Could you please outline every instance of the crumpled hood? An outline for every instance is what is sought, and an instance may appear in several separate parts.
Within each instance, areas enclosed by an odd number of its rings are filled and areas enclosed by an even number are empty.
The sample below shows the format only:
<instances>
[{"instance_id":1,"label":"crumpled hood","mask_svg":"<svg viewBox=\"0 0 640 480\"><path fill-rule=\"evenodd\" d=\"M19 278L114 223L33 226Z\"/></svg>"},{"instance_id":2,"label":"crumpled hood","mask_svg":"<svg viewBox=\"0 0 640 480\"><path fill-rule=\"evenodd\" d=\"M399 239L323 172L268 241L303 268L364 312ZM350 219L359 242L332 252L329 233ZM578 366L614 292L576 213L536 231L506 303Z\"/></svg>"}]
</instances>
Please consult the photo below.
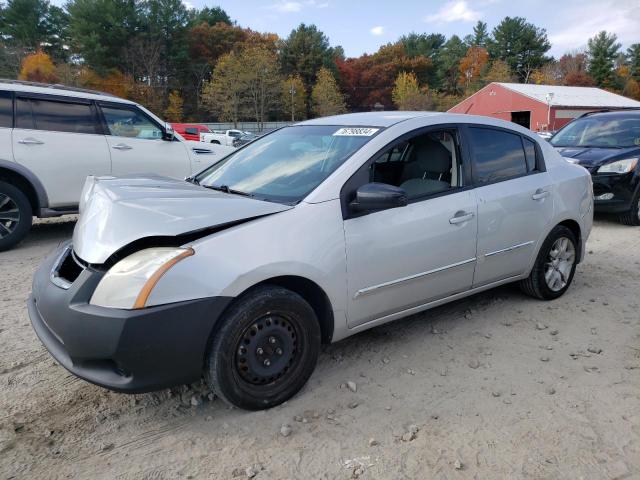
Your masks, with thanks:
<instances>
[{"instance_id":1,"label":"crumpled hood","mask_svg":"<svg viewBox=\"0 0 640 480\"><path fill-rule=\"evenodd\" d=\"M574 159L578 164L589 168L594 167L598 167L604 164L620 159L636 156L640 153L640 149L636 147L624 148L604 148L582 147L557 147L556 149L561 156Z\"/></svg>"},{"instance_id":2,"label":"crumpled hood","mask_svg":"<svg viewBox=\"0 0 640 480\"><path fill-rule=\"evenodd\" d=\"M147 237L171 237L288 210L292 206L258 200L208 189L183 181L157 176L146 175L123 177L88 177L81 196L80 216L73 233L74 252L83 260L92 264L102 264L114 253L132 242Z\"/></svg>"}]
</instances>

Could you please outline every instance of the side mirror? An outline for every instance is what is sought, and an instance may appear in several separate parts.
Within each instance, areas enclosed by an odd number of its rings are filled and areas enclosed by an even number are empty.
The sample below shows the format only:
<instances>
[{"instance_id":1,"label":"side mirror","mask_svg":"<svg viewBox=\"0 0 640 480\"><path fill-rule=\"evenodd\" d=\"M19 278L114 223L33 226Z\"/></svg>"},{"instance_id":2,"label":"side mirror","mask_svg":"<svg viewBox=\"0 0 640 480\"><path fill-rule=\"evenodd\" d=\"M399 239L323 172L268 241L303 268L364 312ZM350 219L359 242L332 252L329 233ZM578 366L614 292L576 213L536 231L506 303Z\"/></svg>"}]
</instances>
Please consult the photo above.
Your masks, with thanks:
<instances>
[{"instance_id":1,"label":"side mirror","mask_svg":"<svg viewBox=\"0 0 640 480\"><path fill-rule=\"evenodd\" d=\"M162 139L168 141L173 141L175 136L173 128L169 123L165 123L165 127L163 132Z\"/></svg>"},{"instance_id":2,"label":"side mirror","mask_svg":"<svg viewBox=\"0 0 640 480\"><path fill-rule=\"evenodd\" d=\"M350 204L351 211L360 212L367 212L376 211L399 207L406 206L408 202L406 193L402 188L387 184L374 182L363 185L359 187L356 193L356 198Z\"/></svg>"}]
</instances>

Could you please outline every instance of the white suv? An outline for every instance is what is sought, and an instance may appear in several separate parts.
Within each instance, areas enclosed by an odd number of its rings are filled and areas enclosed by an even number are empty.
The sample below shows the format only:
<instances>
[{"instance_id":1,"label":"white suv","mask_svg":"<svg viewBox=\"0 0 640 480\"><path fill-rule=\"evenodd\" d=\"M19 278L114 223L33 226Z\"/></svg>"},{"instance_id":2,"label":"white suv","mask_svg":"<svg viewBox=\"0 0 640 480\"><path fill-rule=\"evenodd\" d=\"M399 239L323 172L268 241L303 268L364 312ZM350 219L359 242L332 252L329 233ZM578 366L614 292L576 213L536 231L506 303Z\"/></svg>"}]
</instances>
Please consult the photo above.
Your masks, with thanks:
<instances>
[{"instance_id":1,"label":"white suv","mask_svg":"<svg viewBox=\"0 0 640 480\"><path fill-rule=\"evenodd\" d=\"M187 141L172 131L170 126L143 107L133 102L102 93L58 86L15 81L0 81L0 251L12 247L26 235L32 223L32 216L49 217L77 212L81 190L88 175L121 175L151 173L177 178L184 178L216 162L234 148Z\"/></svg>"}]
</instances>

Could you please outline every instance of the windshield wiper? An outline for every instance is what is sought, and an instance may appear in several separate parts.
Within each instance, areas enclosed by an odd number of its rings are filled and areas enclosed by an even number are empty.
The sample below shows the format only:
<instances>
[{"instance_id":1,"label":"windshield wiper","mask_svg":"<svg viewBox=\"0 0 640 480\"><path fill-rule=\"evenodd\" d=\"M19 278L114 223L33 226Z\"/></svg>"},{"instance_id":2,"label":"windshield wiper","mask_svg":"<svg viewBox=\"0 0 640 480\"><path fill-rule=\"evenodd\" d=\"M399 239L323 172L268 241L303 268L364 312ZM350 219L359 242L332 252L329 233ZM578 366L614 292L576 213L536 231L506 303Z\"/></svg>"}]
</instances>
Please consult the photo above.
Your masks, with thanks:
<instances>
[{"instance_id":1,"label":"windshield wiper","mask_svg":"<svg viewBox=\"0 0 640 480\"><path fill-rule=\"evenodd\" d=\"M249 197L253 197L253 194L236 190L230 188L226 185L202 185L200 186L214 190L219 191L230 194L234 194Z\"/></svg>"},{"instance_id":2,"label":"windshield wiper","mask_svg":"<svg viewBox=\"0 0 640 480\"><path fill-rule=\"evenodd\" d=\"M185 181L196 185L201 185L196 177L187 177L186 176Z\"/></svg>"}]
</instances>

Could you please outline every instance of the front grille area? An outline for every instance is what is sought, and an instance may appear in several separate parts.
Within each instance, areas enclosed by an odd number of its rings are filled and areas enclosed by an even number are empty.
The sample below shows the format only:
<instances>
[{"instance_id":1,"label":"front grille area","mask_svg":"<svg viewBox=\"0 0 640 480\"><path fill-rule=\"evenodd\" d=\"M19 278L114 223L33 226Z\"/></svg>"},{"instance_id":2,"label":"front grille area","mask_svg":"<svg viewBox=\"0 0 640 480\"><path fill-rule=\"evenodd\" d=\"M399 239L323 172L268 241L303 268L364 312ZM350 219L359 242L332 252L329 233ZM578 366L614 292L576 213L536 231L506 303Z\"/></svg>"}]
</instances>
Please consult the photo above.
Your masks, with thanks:
<instances>
[{"instance_id":1,"label":"front grille area","mask_svg":"<svg viewBox=\"0 0 640 480\"><path fill-rule=\"evenodd\" d=\"M63 288L68 288L79 276L86 267L76 259L71 248L67 248L57 263L52 273L52 281Z\"/></svg>"},{"instance_id":2,"label":"front grille area","mask_svg":"<svg viewBox=\"0 0 640 480\"><path fill-rule=\"evenodd\" d=\"M72 284L79 276L83 269L79 264L75 261L74 256L70 249L66 257L60 265L58 272L58 276Z\"/></svg>"}]
</instances>

